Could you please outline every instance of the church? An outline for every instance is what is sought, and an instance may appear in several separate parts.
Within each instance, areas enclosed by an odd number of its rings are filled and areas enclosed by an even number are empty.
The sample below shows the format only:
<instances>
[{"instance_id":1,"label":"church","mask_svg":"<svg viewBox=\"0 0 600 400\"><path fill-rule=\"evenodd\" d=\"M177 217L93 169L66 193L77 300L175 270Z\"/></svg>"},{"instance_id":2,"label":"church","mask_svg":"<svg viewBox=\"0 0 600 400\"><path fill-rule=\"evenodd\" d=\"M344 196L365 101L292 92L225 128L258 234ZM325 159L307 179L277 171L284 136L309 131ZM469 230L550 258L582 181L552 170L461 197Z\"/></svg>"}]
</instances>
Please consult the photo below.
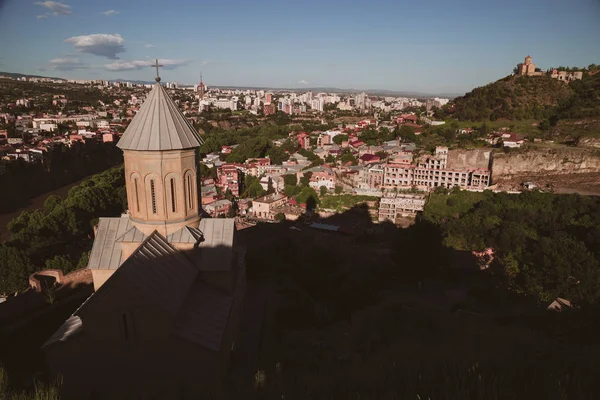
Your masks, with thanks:
<instances>
[{"instance_id":1,"label":"church","mask_svg":"<svg viewBox=\"0 0 600 400\"><path fill-rule=\"evenodd\" d=\"M51 368L63 376L63 398L179 398L218 389L226 373L238 333L245 291L245 247L240 243L233 219L212 219L203 217L199 198L198 149L204 142L170 97L157 76L155 84L118 143L123 152L128 211L120 217L99 219L88 265L93 277L94 292L43 346Z\"/></svg>"}]
</instances>

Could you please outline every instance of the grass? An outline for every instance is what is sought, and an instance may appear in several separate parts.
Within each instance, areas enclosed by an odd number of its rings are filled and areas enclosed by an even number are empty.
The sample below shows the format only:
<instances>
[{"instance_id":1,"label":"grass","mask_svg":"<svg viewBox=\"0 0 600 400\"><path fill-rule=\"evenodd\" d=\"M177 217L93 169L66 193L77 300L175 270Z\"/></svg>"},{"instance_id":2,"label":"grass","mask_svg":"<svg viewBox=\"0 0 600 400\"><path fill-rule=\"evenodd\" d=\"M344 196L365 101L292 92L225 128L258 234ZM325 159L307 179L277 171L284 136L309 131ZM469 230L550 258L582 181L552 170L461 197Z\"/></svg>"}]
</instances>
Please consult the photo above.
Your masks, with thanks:
<instances>
[{"instance_id":1,"label":"grass","mask_svg":"<svg viewBox=\"0 0 600 400\"><path fill-rule=\"evenodd\" d=\"M371 196L357 195L346 194L336 195L327 194L327 195L320 197L320 208L330 209L334 209L337 211L343 211L360 204L372 201L376 201L380 198Z\"/></svg>"},{"instance_id":2,"label":"grass","mask_svg":"<svg viewBox=\"0 0 600 400\"><path fill-rule=\"evenodd\" d=\"M3 367L0 366L0 400L60 400L60 389L62 385L62 380L58 377L54 382L46 383L35 381L33 387L29 390L14 391L9 388L7 374Z\"/></svg>"},{"instance_id":3,"label":"grass","mask_svg":"<svg viewBox=\"0 0 600 400\"><path fill-rule=\"evenodd\" d=\"M598 385L595 373L600 366L598 346L586 346L575 343L562 343L553 336L555 329L562 330L560 321L545 313L539 316L553 327L532 326L527 315L510 324L500 323L493 318L463 317L394 303L371 310L368 317L359 323L355 317L350 323L343 322L324 328L290 332L278 330L276 326L270 326L268 342L262 352L261 383L248 398L375 399L542 399L597 399Z\"/></svg>"}]
</instances>

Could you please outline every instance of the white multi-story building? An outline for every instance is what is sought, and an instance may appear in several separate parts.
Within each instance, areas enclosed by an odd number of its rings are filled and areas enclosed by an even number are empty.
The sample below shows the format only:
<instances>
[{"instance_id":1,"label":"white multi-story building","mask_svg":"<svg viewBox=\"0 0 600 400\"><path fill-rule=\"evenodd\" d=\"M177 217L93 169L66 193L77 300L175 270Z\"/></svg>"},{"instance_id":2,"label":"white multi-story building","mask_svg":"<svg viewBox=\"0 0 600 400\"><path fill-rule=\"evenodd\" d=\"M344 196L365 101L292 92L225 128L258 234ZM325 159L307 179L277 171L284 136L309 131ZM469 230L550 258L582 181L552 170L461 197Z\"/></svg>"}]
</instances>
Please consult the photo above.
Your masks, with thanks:
<instances>
[{"instance_id":1,"label":"white multi-story building","mask_svg":"<svg viewBox=\"0 0 600 400\"><path fill-rule=\"evenodd\" d=\"M415 215L418 211L423 211L425 203L426 203L425 196L421 194L405 194L401 193L380 198L379 213L379 221L381 222L387 220L396 223L398 218L402 216L405 217Z\"/></svg>"},{"instance_id":2,"label":"white multi-story building","mask_svg":"<svg viewBox=\"0 0 600 400\"><path fill-rule=\"evenodd\" d=\"M389 188L409 188L415 186L424 190L432 190L438 187L444 187L449 188L458 187L466 189L483 189L490 185L490 171L487 169L447 169L448 147L436 147L435 155L429 157L415 165L386 164L383 182L383 186Z\"/></svg>"}]
</instances>

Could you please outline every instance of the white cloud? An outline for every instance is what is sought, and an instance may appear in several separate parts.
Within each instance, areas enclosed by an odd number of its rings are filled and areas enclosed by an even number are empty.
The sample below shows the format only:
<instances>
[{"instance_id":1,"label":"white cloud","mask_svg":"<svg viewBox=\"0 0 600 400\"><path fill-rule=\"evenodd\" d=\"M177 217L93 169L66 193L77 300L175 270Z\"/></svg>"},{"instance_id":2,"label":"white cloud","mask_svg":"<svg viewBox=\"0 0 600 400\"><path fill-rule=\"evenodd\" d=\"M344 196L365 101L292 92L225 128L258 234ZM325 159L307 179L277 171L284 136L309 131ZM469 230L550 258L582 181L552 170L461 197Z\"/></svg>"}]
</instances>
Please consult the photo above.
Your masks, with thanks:
<instances>
[{"instance_id":1,"label":"white cloud","mask_svg":"<svg viewBox=\"0 0 600 400\"><path fill-rule=\"evenodd\" d=\"M149 44L145 44L144 47L147 48L153 48L156 46L152 44L147 43Z\"/></svg>"},{"instance_id":2,"label":"white cloud","mask_svg":"<svg viewBox=\"0 0 600 400\"><path fill-rule=\"evenodd\" d=\"M118 71L139 70L153 66L155 61L151 60L138 60L128 61L120 60L109 64L105 65L105 69L112 71ZM166 70L172 70L180 66L186 65L190 63L190 60L181 60L159 59L159 64L164 66L162 68Z\"/></svg>"},{"instance_id":3,"label":"white cloud","mask_svg":"<svg viewBox=\"0 0 600 400\"><path fill-rule=\"evenodd\" d=\"M307 85L309 82L308 81L303 79L304 80L300 80L297 82L298 84Z\"/></svg>"},{"instance_id":4,"label":"white cloud","mask_svg":"<svg viewBox=\"0 0 600 400\"><path fill-rule=\"evenodd\" d=\"M109 10L99 13L104 15L106 16L109 16L119 14L119 11L114 10L110 9L112 10Z\"/></svg>"},{"instance_id":5,"label":"white cloud","mask_svg":"<svg viewBox=\"0 0 600 400\"><path fill-rule=\"evenodd\" d=\"M71 43L80 52L92 54L109 58L110 59L118 59L117 54L118 53L126 52L123 45L124 41L120 34L93 34L91 35L87 35L72 37L64 41L67 43Z\"/></svg>"},{"instance_id":6,"label":"white cloud","mask_svg":"<svg viewBox=\"0 0 600 400\"><path fill-rule=\"evenodd\" d=\"M44 7L51 11L54 15L69 15L72 13L71 8L69 5L60 2L52 1L45 1L41 2L35 2L34 4Z\"/></svg>"},{"instance_id":7,"label":"white cloud","mask_svg":"<svg viewBox=\"0 0 600 400\"><path fill-rule=\"evenodd\" d=\"M78 58L74 57L64 57L62 58L56 58L49 61L50 67L55 70L62 71L84 70L90 68L86 63L81 62Z\"/></svg>"},{"instance_id":8,"label":"white cloud","mask_svg":"<svg viewBox=\"0 0 600 400\"><path fill-rule=\"evenodd\" d=\"M48 18L48 14L40 14L42 15L37 15L36 18L39 19L44 19Z\"/></svg>"}]
</instances>

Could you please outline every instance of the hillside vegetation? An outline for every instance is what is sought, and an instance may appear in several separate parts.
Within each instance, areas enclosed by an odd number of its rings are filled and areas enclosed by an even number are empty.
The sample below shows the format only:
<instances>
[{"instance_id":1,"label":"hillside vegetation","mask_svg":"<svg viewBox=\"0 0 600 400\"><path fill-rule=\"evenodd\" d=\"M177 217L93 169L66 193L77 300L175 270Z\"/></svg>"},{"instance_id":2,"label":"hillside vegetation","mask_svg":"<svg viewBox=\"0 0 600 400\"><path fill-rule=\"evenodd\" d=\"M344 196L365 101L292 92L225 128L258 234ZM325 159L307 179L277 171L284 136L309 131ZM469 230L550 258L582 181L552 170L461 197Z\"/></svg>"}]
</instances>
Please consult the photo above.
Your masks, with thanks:
<instances>
[{"instance_id":1,"label":"hillside vegetation","mask_svg":"<svg viewBox=\"0 0 600 400\"><path fill-rule=\"evenodd\" d=\"M449 116L464 121L495 120L499 119L518 120L530 119L539 120L546 120L549 125L555 126L560 119L580 119L600 116L600 68L592 65L590 70L584 70L584 79L567 84L551 78L547 75L530 77L520 76L509 76L484 86L475 89L463 96L458 97L450 104L440 111L438 116L443 118Z\"/></svg>"},{"instance_id":2,"label":"hillside vegetation","mask_svg":"<svg viewBox=\"0 0 600 400\"><path fill-rule=\"evenodd\" d=\"M477 88L453 101L453 107L448 107L447 111L455 118L462 120L469 120L524 119L540 119L547 118L553 113L553 109L562 102L566 102L574 94L570 86L548 76L531 77L515 76L509 76L482 87Z\"/></svg>"},{"instance_id":3,"label":"hillside vegetation","mask_svg":"<svg viewBox=\"0 0 600 400\"><path fill-rule=\"evenodd\" d=\"M572 96L560 103L556 110L556 116L560 119L600 117L600 67L585 75L583 80L572 82L570 86L573 92Z\"/></svg>"}]
</instances>

